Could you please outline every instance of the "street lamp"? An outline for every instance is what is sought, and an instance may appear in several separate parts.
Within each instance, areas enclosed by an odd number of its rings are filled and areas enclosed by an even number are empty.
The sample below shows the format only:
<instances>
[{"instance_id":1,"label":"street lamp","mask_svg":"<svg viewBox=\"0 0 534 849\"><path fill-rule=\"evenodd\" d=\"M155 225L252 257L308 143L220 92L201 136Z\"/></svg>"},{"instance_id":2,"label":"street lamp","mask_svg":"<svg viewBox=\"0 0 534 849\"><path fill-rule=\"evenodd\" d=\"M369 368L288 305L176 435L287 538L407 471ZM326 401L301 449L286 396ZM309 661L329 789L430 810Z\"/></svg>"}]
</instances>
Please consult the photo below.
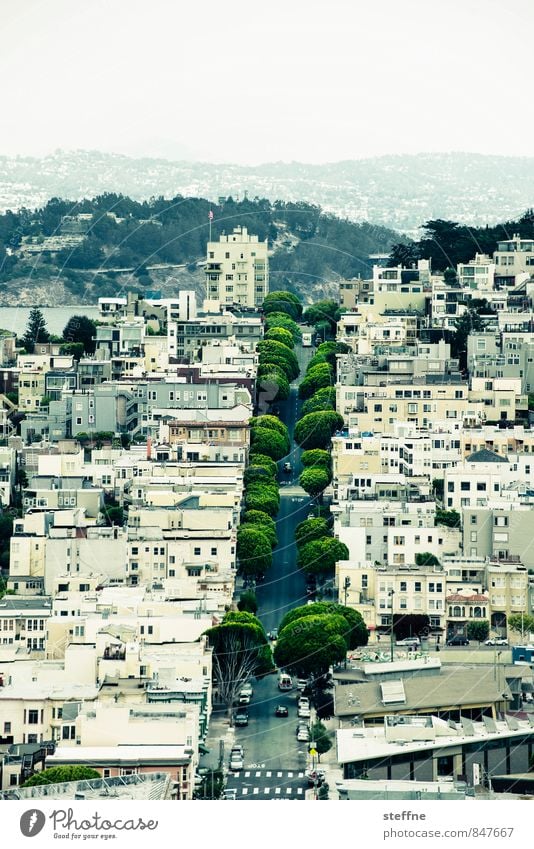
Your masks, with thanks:
<instances>
[{"instance_id":1,"label":"street lamp","mask_svg":"<svg viewBox=\"0 0 534 849\"><path fill-rule=\"evenodd\" d=\"M390 638L390 659L392 663L394 659L394 640L393 617L393 597L396 592L392 589L388 591L388 595L391 601L390 603L391 615Z\"/></svg>"}]
</instances>

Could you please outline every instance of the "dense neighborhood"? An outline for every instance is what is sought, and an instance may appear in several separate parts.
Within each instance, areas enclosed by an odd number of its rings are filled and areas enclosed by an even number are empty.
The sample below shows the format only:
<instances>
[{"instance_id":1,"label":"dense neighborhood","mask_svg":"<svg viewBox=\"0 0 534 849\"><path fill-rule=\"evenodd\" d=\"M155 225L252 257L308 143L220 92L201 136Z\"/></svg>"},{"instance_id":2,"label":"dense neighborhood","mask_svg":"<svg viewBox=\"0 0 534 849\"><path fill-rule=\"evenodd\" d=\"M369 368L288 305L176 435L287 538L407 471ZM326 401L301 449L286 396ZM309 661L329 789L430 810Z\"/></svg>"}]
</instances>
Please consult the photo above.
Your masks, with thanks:
<instances>
[{"instance_id":1,"label":"dense neighborhood","mask_svg":"<svg viewBox=\"0 0 534 849\"><path fill-rule=\"evenodd\" d=\"M373 274L335 281L336 298L304 303L295 292L278 290L270 276L271 245L243 222L207 241L204 297L182 288L172 297L138 289L99 298L97 322L74 311L60 338L50 334L36 306L23 336L0 329L0 799L89 798L102 786L125 798L257 800L445 799L478 800L531 792L534 786L534 554L532 532L534 444L534 235L515 234L445 269L420 254L368 257ZM49 251L78 249L64 240Z\"/></svg>"}]
</instances>

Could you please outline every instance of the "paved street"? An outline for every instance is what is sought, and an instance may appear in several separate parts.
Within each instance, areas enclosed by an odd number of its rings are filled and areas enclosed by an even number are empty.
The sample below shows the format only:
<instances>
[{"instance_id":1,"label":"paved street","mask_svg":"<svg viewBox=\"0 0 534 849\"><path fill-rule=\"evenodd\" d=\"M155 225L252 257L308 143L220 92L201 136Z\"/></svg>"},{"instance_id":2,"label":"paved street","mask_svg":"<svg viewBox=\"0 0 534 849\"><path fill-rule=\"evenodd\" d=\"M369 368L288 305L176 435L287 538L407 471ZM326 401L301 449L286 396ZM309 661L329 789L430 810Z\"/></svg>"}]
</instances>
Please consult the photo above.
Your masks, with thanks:
<instances>
[{"instance_id":1,"label":"paved street","mask_svg":"<svg viewBox=\"0 0 534 849\"><path fill-rule=\"evenodd\" d=\"M260 800L285 799L304 800L308 785L302 770L280 770L255 769L251 770L244 770L238 773L229 773L226 788L236 790L237 800Z\"/></svg>"}]
</instances>

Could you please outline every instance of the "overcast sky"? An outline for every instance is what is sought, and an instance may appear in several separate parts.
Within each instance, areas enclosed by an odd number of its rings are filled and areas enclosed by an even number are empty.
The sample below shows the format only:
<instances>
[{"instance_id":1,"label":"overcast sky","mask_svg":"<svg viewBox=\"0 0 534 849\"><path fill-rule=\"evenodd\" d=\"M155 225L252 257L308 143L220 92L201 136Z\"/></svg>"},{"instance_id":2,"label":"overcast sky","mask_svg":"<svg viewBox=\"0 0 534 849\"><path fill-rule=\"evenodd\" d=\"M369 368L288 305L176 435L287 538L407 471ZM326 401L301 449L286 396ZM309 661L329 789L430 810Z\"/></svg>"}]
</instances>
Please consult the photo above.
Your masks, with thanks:
<instances>
[{"instance_id":1,"label":"overcast sky","mask_svg":"<svg viewBox=\"0 0 534 849\"><path fill-rule=\"evenodd\" d=\"M533 155L534 114L531 105L533 0L272 0L225 3L221 0L36 0L0 0L1 31L2 126L0 154L44 155L58 149L86 148L122 153L250 164L275 160L321 162L393 153L458 150L485 153Z\"/></svg>"}]
</instances>

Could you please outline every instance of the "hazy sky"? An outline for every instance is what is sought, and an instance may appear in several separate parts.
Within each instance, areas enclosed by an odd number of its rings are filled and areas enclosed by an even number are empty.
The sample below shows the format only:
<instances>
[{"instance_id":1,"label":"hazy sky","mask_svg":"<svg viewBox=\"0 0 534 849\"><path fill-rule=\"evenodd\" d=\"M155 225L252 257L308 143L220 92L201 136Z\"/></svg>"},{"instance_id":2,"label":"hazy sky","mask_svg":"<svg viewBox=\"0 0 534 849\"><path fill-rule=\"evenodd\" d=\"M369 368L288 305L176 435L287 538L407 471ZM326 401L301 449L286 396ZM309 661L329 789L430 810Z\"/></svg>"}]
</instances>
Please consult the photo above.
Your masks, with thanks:
<instances>
[{"instance_id":1,"label":"hazy sky","mask_svg":"<svg viewBox=\"0 0 534 849\"><path fill-rule=\"evenodd\" d=\"M59 147L95 149L125 153L253 164L273 160L321 162L391 153L458 150L488 153L533 155L534 114L531 107L533 0L252 0L229 3L216 0L12 0L0 0L2 105L1 154L46 154Z\"/></svg>"}]
</instances>

